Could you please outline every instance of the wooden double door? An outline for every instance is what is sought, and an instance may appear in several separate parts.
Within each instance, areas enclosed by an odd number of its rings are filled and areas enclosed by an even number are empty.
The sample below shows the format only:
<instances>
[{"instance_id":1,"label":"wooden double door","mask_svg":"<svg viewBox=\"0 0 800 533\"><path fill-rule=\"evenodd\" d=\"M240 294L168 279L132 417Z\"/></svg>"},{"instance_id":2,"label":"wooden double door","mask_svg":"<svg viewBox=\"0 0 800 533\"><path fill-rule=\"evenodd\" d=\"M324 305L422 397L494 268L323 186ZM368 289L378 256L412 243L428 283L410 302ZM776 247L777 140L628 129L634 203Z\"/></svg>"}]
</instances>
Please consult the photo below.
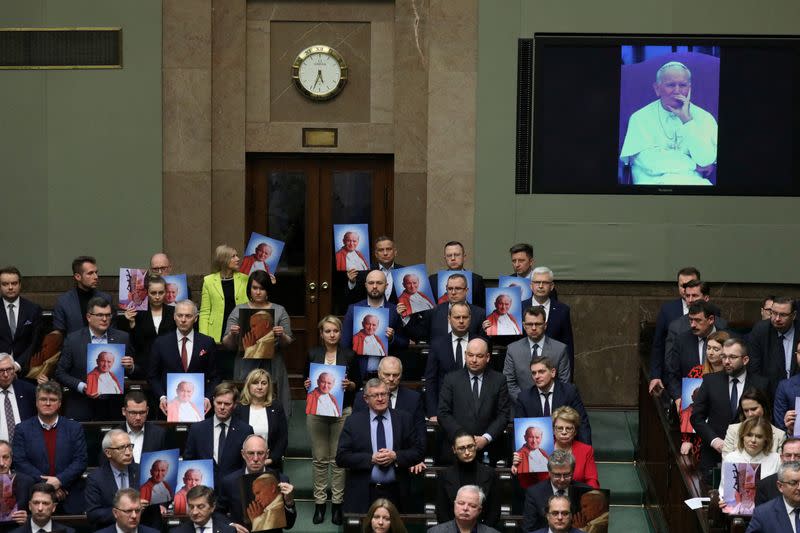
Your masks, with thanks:
<instances>
[{"instance_id":1,"label":"wooden double door","mask_svg":"<svg viewBox=\"0 0 800 533\"><path fill-rule=\"evenodd\" d=\"M293 391L300 395L298 378L307 376L306 360L308 348L320 343L317 326L320 319L329 314L344 315L347 305L345 290L347 281L345 275L335 270L334 251L339 248L333 241L333 224L368 223L371 241L379 235L392 235L393 163L391 156L365 157L333 156L329 157L287 156L249 154L247 161L246 227L248 240L252 231L286 242L276 274L277 284L269 296L270 301L283 305L289 313L295 341L286 351L286 365L291 378Z\"/></svg>"}]
</instances>

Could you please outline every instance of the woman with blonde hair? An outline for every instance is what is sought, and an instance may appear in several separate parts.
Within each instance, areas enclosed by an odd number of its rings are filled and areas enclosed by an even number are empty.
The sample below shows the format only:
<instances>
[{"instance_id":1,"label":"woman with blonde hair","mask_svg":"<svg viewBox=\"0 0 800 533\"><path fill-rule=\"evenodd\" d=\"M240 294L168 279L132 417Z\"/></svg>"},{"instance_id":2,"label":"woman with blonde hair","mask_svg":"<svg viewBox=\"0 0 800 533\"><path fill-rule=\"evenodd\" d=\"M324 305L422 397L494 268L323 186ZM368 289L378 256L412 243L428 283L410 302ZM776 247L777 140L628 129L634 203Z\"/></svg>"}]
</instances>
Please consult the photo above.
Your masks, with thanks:
<instances>
[{"instance_id":1,"label":"woman with blonde hair","mask_svg":"<svg viewBox=\"0 0 800 533\"><path fill-rule=\"evenodd\" d=\"M247 302L246 286L248 278L245 274L238 272L240 260L237 250L225 244L221 244L216 248L213 261L214 272L204 277L202 288L202 297L198 324L200 333L210 336L218 343L220 342L227 319L236 305Z\"/></svg>"},{"instance_id":2,"label":"woman with blonde hair","mask_svg":"<svg viewBox=\"0 0 800 533\"><path fill-rule=\"evenodd\" d=\"M306 423L311 442L313 477L313 492L316 506L312 522L318 524L324 522L330 468L330 481L332 508L332 524L341 525L343 520L341 508L344 494L345 470L335 464L335 459L339 438L346 418L351 413L356 391L361 387L360 371L357 358L352 350L340 346L342 323L336 316L328 315L321 320L318 325L322 346L314 347L309 350L308 363L346 366L347 370L342 385L344 392L342 416L338 417L323 416L307 413ZM310 387L310 380L307 376L304 386L307 391Z\"/></svg>"},{"instance_id":3,"label":"woman with blonde hair","mask_svg":"<svg viewBox=\"0 0 800 533\"><path fill-rule=\"evenodd\" d=\"M260 435L267 441L269 457L266 461L266 465L273 469L280 470L283 456L286 450L288 442L288 427L286 415L280 401L274 399L274 389L271 375L263 369L254 369L247 376L241 392L239 403L234 409L233 416L253 427L254 434Z\"/></svg>"}]
</instances>

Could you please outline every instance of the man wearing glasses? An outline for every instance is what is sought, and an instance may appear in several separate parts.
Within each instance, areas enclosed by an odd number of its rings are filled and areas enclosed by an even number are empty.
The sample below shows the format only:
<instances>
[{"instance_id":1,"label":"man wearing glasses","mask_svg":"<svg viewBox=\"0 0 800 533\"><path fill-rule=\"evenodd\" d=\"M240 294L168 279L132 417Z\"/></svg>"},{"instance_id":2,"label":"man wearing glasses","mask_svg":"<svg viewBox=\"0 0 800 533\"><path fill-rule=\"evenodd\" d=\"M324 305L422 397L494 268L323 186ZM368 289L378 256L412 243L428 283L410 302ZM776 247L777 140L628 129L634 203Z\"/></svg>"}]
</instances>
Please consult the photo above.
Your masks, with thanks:
<instances>
[{"instance_id":1,"label":"man wearing glasses","mask_svg":"<svg viewBox=\"0 0 800 533\"><path fill-rule=\"evenodd\" d=\"M143 503L137 490L132 488L125 488L116 492L113 499L113 515L116 522L102 529L98 529L96 533L159 533L159 530L146 526L140 525Z\"/></svg>"},{"instance_id":2,"label":"man wearing glasses","mask_svg":"<svg viewBox=\"0 0 800 533\"><path fill-rule=\"evenodd\" d=\"M781 494L777 486L778 474L776 473L762 479L757 483L757 487L755 503L757 506L762 504L777 497ZM782 464L800 461L800 438L794 437L790 437L785 440L780 449L780 459Z\"/></svg>"},{"instance_id":3,"label":"man wearing glasses","mask_svg":"<svg viewBox=\"0 0 800 533\"><path fill-rule=\"evenodd\" d=\"M771 380L773 389L782 380L797 374L799 369L797 359L793 355L793 349L800 340L800 325L797 321L797 314L794 300L787 297L777 297L773 301L769 320L762 320L755 325L750 335L751 355L750 369L763 375Z\"/></svg>"},{"instance_id":4,"label":"man wearing glasses","mask_svg":"<svg viewBox=\"0 0 800 533\"><path fill-rule=\"evenodd\" d=\"M777 497L763 504L756 507L746 533L784 532L800 530L800 462L793 461L783 463L777 473L777 487L781 497Z\"/></svg>"},{"instance_id":5,"label":"man wearing glasses","mask_svg":"<svg viewBox=\"0 0 800 533\"><path fill-rule=\"evenodd\" d=\"M133 350L127 333L111 327L113 309L109 301L98 297L89 300L86 316L88 325L67 335L55 373L55 380L71 390L65 416L79 421L102 420L112 420L116 418L122 406L121 395L101 395L97 392L89 390L87 384L87 347L91 344L121 344L125 346L125 356L120 360L126 375L141 374L141 370L134 365Z\"/></svg>"},{"instance_id":6,"label":"man wearing glasses","mask_svg":"<svg viewBox=\"0 0 800 533\"><path fill-rule=\"evenodd\" d=\"M432 343L440 337L448 338L451 329L448 317L449 310L452 304L466 302L468 283L466 277L462 274L453 274L446 281L447 301L438 305L432 309L413 314L402 321L407 322L406 330L414 340L426 340ZM471 317L468 330L470 334L477 335L486 316L485 309L469 303ZM397 311L402 315L402 309Z\"/></svg>"},{"instance_id":7,"label":"man wearing glasses","mask_svg":"<svg viewBox=\"0 0 800 533\"><path fill-rule=\"evenodd\" d=\"M532 533L582 533L582 530L572 527L574 511L570 509L570 500L566 496L556 495L551 495L547 503L546 522L545 526Z\"/></svg>"},{"instance_id":8,"label":"man wearing glasses","mask_svg":"<svg viewBox=\"0 0 800 533\"><path fill-rule=\"evenodd\" d=\"M571 492L576 488L591 488L590 486L573 480L575 465L575 460L570 452L563 450L554 450L548 459L549 482L545 481L530 486L526 491L523 515L523 531L532 531L547 527L549 522L548 511L549 500L556 495L566 499L567 503L565 510L569 513L573 513L577 511L576 507L571 508L569 503L571 499Z\"/></svg>"},{"instance_id":9,"label":"man wearing glasses","mask_svg":"<svg viewBox=\"0 0 800 533\"><path fill-rule=\"evenodd\" d=\"M423 460L423 449L410 414L404 411L389 409L389 389L385 383L376 377L366 382L363 395L369 409L351 414L346 421L340 437L336 458L337 465L347 469L343 509L345 513L365 513L376 498L386 498L398 504L403 513L409 498L404 497L409 485L408 469Z\"/></svg>"},{"instance_id":10,"label":"man wearing glasses","mask_svg":"<svg viewBox=\"0 0 800 533\"><path fill-rule=\"evenodd\" d=\"M88 521L97 529L113 524L115 520L113 499L118 490L126 488L139 488L139 467L133 460L133 451L134 447L127 433L120 429L112 429L105 434L102 443L102 449L107 461L89 474L86 483L86 512ZM154 528L158 526L158 515L156 515ZM148 504L143 501L143 507Z\"/></svg>"},{"instance_id":11,"label":"man wearing glasses","mask_svg":"<svg viewBox=\"0 0 800 533\"><path fill-rule=\"evenodd\" d=\"M36 414L35 399L35 387L25 380L16 380L16 363L10 353L0 353L0 401L4 405L0 410L0 440L12 441L15 425L26 419L30 418Z\"/></svg>"},{"instance_id":12,"label":"man wearing glasses","mask_svg":"<svg viewBox=\"0 0 800 533\"><path fill-rule=\"evenodd\" d=\"M87 466L86 442L83 430L79 423L66 417L59 417L59 411L62 399L62 389L56 382L49 381L36 386L36 406L38 415L22 422L16 426L12 446L15 466L17 470L37 480L41 480L53 486L56 490L56 498L62 505L61 513L69 514L80 514L86 510L84 494L78 483Z\"/></svg>"}]
</instances>

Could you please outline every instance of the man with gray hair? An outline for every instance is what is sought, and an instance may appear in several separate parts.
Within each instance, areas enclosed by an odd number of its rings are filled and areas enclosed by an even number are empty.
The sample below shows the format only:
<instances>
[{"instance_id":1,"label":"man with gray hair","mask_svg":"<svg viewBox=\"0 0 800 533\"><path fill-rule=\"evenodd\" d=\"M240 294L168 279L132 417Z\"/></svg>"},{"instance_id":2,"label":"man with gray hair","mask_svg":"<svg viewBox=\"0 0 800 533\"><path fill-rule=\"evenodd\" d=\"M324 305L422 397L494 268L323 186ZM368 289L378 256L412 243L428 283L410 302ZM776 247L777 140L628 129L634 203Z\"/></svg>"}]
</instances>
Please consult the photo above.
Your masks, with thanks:
<instances>
[{"instance_id":1,"label":"man with gray hair","mask_svg":"<svg viewBox=\"0 0 800 533\"><path fill-rule=\"evenodd\" d=\"M692 102L692 74L682 62L670 61L661 66L657 72L653 88L658 99L636 111L630 117L620 157L623 162L631 167L632 183L636 185L712 185L707 178L711 173L717 157L717 123L714 116Z\"/></svg>"},{"instance_id":2,"label":"man with gray hair","mask_svg":"<svg viewBox=\"0 0 800 533\"><path fill-rule=\"evenodd\" d=\"M25 380L17 380L16 370L17 366L11 354L5 353L0 353L0 402L2 406L0 410L0 439L12 442L16 424L36 415L35 398L35 387Z\"/></svg>"},{"instance_id":3,"label":"man with gray hair","mask_svg":"<svg viewBox=\"0 0 800 533\"><path fill-rule=\"evenodd\" d=\"M549 499L555 495L563 496L570 499L570 492L577 488L592 488L587 484L574 481L573 476L575 468L575 458L570 452L558 449L553 451L548 459L549 482L545 481L530 486L526 491L523 513L523 522L522 527L523 531L533 531L547 526L547 509ZM576 505L571 508L572 513L577 511Z\"/></svg>"},{"instance_id":4,"label":"man with gray hair","mask_svg":"<svg viewBox=\"0 0 800 533\"><path fill-rule=\"evenodd\" d=\"M458 490L454 503L454 520L440 524L429 529L427 533L450 533L454 531L458 533L500 533L493 528L478 522L486 497L482 489L475 485L464 485Z\"/></svg>"},{"instance_id":5,"label":"man with gray hair","mask_svg":"<svg viewBox=\"0 0 800 533\"><path fill-rule=\"evenodd\" d=\"M777 483L781 496L756 507L746 533L787 532L800 530L800 462L792 461L783 463L779 468L777 473L778 479Z\"/></svg>"},{"instance_id":6,"label":"man with gray hair","mask_svg":"<svg viewBox=\"0 0 800 533\"><path fill-rule=\"evenodd\" d=\"M167 373L203 373L205 377L205 391L204 410L206 414L211 409L211 396L219 380L215 358L216 343L213 338L195 331L194 326L198 317L197 305L190 300L182 300L176 304L174 314L177 329L175 334L169 334L157 337L152 346L148 376L155 397L159 399L159 408L167 415L166 378Z\"/></svg>"},{"instance_id":7,"label":"man with gray hair","mask_svg":"<svg viewBox=\"0 0 800 533\"><path fill-rule=\"evenodd\" d=\"M571 311L568 305L558 300L555 288L554 273L551 269L545 266L533 268L530 284L533 297L522 301L521 306L523 314L532 306L541 306L544 310L547 336L566 345L570 368L574 370L574 341L571 320Z\"/></svg>"}]
</instances>

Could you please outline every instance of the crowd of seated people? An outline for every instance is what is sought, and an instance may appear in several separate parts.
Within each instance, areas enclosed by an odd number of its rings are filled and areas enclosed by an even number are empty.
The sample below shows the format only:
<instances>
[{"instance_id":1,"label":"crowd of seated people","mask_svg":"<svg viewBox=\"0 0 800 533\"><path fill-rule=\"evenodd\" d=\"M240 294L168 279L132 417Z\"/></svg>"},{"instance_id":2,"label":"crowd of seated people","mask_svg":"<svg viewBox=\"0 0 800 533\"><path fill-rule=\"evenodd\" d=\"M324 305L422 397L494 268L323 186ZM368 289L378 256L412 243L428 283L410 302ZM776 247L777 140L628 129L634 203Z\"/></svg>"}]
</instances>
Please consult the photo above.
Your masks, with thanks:
<instances>
[{"instance_id":1,"label":"crowd of seated people","mask_svg":"<svg viewBox=\"0 0 800 533\"><path fill-rule=\"evenodd\" d=\"M240 273L238 251L221 244L214 256L215 272L204 278L199 305L188 299L167 305L165 276L173 266L164 252L153 255L147 279L148 310L116 309L111 296L99 290L98 264L90 255L76 258L72 265L75 286L59 297L53 312L53 332L46 331L41 307L21 296L22 276L14 266L0 269L4 313L0 313L0 427L0 471L15 472L16 524L41 523L42 514L84 514L95 528L161 527L163 515L184 513L196 526L216 524L243 533L269 521L271 531L290 529L297 517L293 486L282 470L292 406L284 352L294 339L287 309L268 298L281 273ZM569 306L557 299L553 270L535 264L532 245L522 243L509 249L514 274L530 286L532 297L522 304L522 335L499 339L488 335L482 276L457 272L447 277L441 302L421 312L411 312L389 292L397 252L391 237L375 239L376 269L347 274L347 311L343 320L331 315L319 322L320 346L309 348L308 363L346 366L344 400L335 418L306 412L306 437L310 443L315 525L325 521L328 490L332 501L331 522L341 526L345 512L364 516L363 531L405 531L400 513L419 511L409 494L410 478L437 468L436 517L440 523L491 532L500 526L500 505L524 511L524 531L569 531L578 512L568 497L570 486L600 488L588 417L573 377L575 352ZM777 453L796 419L793 401L797 369L794 301L770 296L768 316L756 325L747 341L728 331L697 270L689 266L678 273L680 299L666 303L659 314L653 347L650 392L668 396L680 410L681 377L703 377L690 414L696 437L687 438L686 454L694 447L700 472L706 475L727 456L765 464L764 475L778 473ZM176 441L183 460L212 460L215 490L203 486L201 474L187 473L173 509L127 489L139 489L142 454L164 450ZM352 326L357 307L388 308L387 353L375 367L353 351ZM122 344L121 363L126 381L145 380L142 390L99 391L86 355L93 344ZM252 317L269 310L270 357L254 358L248 350L260 341L240 327L240 315ZM514 418L550 418L552 449L541 450L542 427L528 427L521 448L508 438ZM181 394L194 384L186 382L169 391L167 374L200 374L204 393L199 404L181 403ZM85 429L100 421L116 424L103 438L98 462L88 456ZM453 241L443 247L446 269L462 271L466 254L463 244ZM498 495L496 472L509 466L519 486L505 502ZM401 385L404 362L424 369L424 390L416 391ZM187 414L195 417L182 443L168 419ZM254 475L252 505L243 508L240 480ZM45 353L44 340L57 336L60 348ZM427 355L405 350L411 343L426 343ZM223 352L232 353L232 371L220 363ZM491 360L502 339L501 361ZM283 509L279 522L271 515L277 506ZM776 388L783 403L773 405ZM408 361L409 352L424 361Z\"/></svg>"}]
</instances>

